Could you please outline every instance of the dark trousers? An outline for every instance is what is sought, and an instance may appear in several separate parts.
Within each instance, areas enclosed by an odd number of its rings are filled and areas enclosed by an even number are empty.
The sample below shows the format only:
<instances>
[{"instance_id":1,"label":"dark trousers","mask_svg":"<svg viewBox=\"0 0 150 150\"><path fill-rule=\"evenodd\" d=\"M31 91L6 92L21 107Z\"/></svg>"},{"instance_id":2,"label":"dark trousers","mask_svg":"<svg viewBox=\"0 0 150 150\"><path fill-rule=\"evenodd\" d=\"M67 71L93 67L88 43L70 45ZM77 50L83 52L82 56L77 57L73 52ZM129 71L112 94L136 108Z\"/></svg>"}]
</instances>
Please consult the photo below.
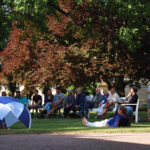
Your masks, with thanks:
<instances>
[{"instance_id":1,"label":"dark trousers","mask_svg":"<svg viewBox=\"0 0 150 150\"><path fill-rule=\"evenodd\" d=\"M72 109L73 106L71 104L71 106L67 108L65 106L64 111L64 117L67 117Z\"/></svg>"},{"instance_id":2,"label":"dark trousers","mask_svg":"<svg viewBox=\"0 0 150 150\"><path fill-rule=\"evenodd\" d=\"M87 101L84 105L80 111L81 114L85 114L85 117L88 118L88 114L89 110L90 109L94 108L95 103L93 102Z\"/></svg>"},{"instance_id":3,"label":"dark trousers","mask_svg":"<svg viewBox=\"0 0 150 150\"><path fill-rule=\"evenodd\" d=\"M77 109L75 106L75 105L72 106L72 110L75 114L77 110L78 111L80 112L82 109L84 105L79 105L81 106Z\"/></svg>"}]
</instances>

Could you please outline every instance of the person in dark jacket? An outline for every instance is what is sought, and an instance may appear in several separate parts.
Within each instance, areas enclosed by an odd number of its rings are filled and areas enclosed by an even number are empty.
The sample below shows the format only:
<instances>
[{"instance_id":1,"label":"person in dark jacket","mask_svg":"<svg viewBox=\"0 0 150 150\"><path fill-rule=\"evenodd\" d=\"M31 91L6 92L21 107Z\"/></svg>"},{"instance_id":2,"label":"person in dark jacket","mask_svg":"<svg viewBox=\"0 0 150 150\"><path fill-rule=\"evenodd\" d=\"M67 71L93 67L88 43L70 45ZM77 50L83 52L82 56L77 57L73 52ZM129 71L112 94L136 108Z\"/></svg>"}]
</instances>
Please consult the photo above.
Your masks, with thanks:
<instances>
[{"instance_id":1,"label":"person in dark jacket","mask_svg":"<svg viewBox=\"0 0 150 150\"><path fill-rule=\"evenodd\" d=\"M73 96L72 90L68 90L68 95L66 99L64 110L64 117L66 117L70 114L69 113L71 110L73 106L75 99L74 94Z\"/></svg>"},{"instance_id":2,"label":"person in dark jacket","mask_svg":"<svg viewBox=\"0 0 150 150\"><path fill-rule=\"evenodd\" d=\"M96 95L94 96L95 97L89 100L86 100L86 101L83 107L80 112L81 114L85 113L85 118L88 118L89 109L90 109L94 108L97 102L100 103L102 99L102 96L100 88L96 88Z\"/></svg>"},{"instance_id":3,"label":"person in dark jacket","mask_svg":"<svg viewBox=\"0 0 150 150\"><path fill-rule=\"evenodd\" d=\"M124 101L125 104L136 104L138 99L137 92L137 88L135 87L131 87L130 91L128 95L128 97L129 101ZM126 111L127 115L132 115L133 113L134 110L135 112L136 106L132 105L134 106L129 105L128 107L128 105L126 106L127 112Z\"/></svg>"},{"instance_id":4,"label":"person in dark jacket","mask_svg":"<svg viewBox=\"0 0 150 150\"><path fill-rule=\"evenodd\" d=\"M73 110L75 114L78 109L79 113L82 109L86 101L86 96L83 92L82 94L82 88L77 88L77 94L74 105L73 106ZM82 113L82 112L81 111L81 113Z\"/></svg>"}]
</instances>

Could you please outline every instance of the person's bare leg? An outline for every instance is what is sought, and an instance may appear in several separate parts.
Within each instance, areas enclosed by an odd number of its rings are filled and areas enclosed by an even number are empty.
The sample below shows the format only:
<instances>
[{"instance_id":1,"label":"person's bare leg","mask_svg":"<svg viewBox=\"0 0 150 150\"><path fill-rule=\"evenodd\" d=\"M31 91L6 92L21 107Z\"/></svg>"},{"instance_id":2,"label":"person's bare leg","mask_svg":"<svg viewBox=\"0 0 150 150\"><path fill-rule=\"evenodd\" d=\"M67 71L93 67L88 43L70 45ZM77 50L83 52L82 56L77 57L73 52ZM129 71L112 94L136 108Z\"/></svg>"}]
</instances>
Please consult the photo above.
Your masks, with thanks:
<instances>
[{"instance_id":1,"label":"person's bare leg","mask_svg":"<svg viewBox=\"0 0 150 150\"><path fill-rule=\"evenodd\" d=\"M97 116L97 118L103 118L108 111L108 109L104 109L102 114Z\"/></svg>"},{"instance_id":2,"label":"person's bare leg","mask_svg":"<svg viewBox=\"0 0 150 150\"><path fill-rule=\"evenodd\" d=\"M47 119L48 116L49 118L51 114L54 113L55 109L56 111L56 107L52 107L52 108L49 113L44 115Z\"/></svg>"},{"instance_id":3,"label":"person's bare leg","mask_svg":"<svg viewBox=\"0 0 150 150\"><path fill-rule=\"evenodd\" d=\"M105 110L102 115L103 116L105 116L108 111L108 109L105 109Z\"/></svg>"},{"instance_id":4,"label":"person's bare leg","mask_svg":"<svg viewBox=\"0 0 150 150\"><path fill-rule=\"evenodd\" d=\"M88 122L86 118L84 117L83 116L82 122L86 127L88 124Z\"/></svg>"}]
</instances>

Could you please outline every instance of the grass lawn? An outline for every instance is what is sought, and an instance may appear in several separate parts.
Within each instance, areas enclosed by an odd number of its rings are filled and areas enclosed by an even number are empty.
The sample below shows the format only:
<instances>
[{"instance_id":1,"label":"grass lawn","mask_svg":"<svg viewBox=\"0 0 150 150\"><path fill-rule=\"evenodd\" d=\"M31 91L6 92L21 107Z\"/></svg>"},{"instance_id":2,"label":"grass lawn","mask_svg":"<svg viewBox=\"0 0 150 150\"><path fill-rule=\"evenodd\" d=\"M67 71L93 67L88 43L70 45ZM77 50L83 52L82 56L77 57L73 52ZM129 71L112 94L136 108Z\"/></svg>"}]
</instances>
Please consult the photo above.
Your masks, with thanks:
<instances>
[{"instance_id":1,"label":"grass lawn","mask_svg":"<svg viewBox=\"0 0 150 150\"><path fill-rule=\"evenodd\" d=\"M134 121L131 125L131 127L126 127L108 128L98 128L86 127L82 125L81 120L82 119L74 119L66 118L68 119L58 118L42 119L36 118L32 119L32 128L30 129L25 128L25 126L20 122L19 122L12 126L10 130L8 130L0 129L0 134L32 134L51 133L114 133L133 132L150 132L150 122L147 122L146 119L146 112L139 112L139 118L143 118L142 119L138 124L135 124ZM93 113L89 115L92 117L88 120L90 121L95 121L94 116L96 115ZM105 117L108 118L111 114L112 113L107 113L109 114Z\"/></svg>"}]
</instances>

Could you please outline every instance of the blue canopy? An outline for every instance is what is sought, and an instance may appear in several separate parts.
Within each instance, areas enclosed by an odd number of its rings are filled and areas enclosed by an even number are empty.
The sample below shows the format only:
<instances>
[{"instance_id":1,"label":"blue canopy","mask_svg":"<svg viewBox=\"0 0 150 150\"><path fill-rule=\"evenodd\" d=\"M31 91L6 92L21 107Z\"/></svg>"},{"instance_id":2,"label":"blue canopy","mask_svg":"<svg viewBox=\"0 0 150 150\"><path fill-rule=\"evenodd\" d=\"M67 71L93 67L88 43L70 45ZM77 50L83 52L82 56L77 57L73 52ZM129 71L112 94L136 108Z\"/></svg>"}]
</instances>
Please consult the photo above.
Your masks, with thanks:
<instances>
[{"instance_id":1,"label":"blue canopy","mask_svg":"<svg viewBox=\"0 0 150 150\"><path fill-rule=\"evenodd\" d=\"M0 96L0 103L5 104L13 102L18 102L15 98L11 97L4 96Z\"/></svg>"},{"instance_id":2,"label":"blue canopy","mask_svg":"<svg viewBox=\"0 0 150 150\"><path fill-rule=\"evenodd\" d=\"M3 122L4 123L6 127L10 127L11 126L15 123L19 121L23 122L24 124L27 128L31 128L31 117L30 113L26 107L22 104L18 102L15 98L11 97L0 96L0 107L1 105L0 112L0 126Z\"/></svg>"}]
</instances>

